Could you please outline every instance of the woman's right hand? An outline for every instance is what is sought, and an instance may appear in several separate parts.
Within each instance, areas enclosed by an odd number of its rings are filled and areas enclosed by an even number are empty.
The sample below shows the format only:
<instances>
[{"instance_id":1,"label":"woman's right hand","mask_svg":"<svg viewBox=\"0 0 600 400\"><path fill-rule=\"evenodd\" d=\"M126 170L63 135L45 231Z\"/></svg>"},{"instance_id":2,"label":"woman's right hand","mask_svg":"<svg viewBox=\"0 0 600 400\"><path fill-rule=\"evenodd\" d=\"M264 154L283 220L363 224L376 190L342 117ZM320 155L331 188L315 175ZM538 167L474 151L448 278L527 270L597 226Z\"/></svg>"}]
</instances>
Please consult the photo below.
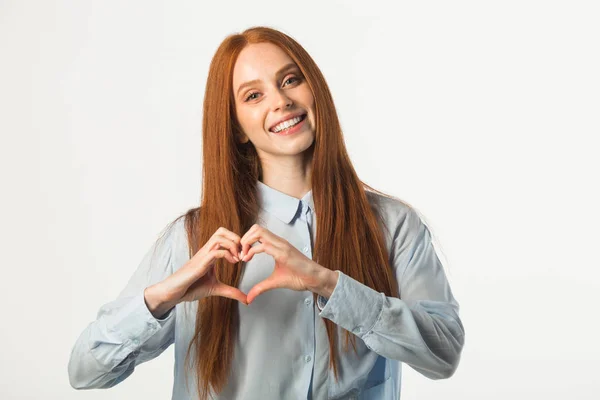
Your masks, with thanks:
<instances>
[{"instance_id":1,"label":"woman's right hand","mask_svg":"<svg viewBox=\"0 0 600 400\"><path fill-rule=\"evenodd\" d=\"M224 284L217 279L214 270L214 265L217 258L224 258L232 264L239 263L240 236L225 228L220 227L197 253L184 265L174 273L164 280L148 288L154 294L158 293L161 298L161 303L173 306L183 301L194 301L210 296L220 296L235 299L247 305L246 295L237 288Z\"/></svg>"}]
</instances>

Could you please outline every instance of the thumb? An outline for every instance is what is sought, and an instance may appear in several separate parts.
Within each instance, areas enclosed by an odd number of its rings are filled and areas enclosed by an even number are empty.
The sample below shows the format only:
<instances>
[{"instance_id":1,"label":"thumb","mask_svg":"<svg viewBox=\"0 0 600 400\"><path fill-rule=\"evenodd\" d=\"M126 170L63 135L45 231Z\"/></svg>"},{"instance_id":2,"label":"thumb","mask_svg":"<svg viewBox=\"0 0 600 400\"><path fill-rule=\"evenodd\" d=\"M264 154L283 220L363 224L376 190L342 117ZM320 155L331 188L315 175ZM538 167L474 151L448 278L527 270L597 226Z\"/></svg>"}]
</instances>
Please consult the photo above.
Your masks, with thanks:
<instances>
[{"instance_id":1,"label":"thumb","mask_svg":"<svg viewBox=\"0 0 600 400\"><path fill-rule=\"evenodd\" d=\"M248 306L247 296L237 288L227 285L221 282L217 282L213 288L211 295L215 296L219 296L233 299L238 301Z\"/></svg>"}]
</instances>

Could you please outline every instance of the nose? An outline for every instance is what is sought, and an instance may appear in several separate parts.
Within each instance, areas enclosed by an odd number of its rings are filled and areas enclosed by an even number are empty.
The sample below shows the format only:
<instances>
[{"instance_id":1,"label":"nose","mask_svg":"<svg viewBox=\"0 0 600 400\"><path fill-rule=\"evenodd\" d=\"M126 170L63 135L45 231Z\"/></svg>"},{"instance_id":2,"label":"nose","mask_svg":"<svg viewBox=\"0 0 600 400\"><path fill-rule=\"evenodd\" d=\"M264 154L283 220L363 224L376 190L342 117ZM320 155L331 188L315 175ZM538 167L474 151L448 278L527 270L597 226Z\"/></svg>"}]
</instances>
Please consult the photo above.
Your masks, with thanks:
<instances>
[{"instance_id":1,"label":"nose","mask_svg":"<svg viewBox=\"0 0 600 400\"><path fill-rule=\"evenodd\" d=\"M283 91L279 90L275 90L274 92L273 99L273 106L274 110L277 110L283 108L290 107L293 103L293 102Z\"/></svg>"}]
</instances>

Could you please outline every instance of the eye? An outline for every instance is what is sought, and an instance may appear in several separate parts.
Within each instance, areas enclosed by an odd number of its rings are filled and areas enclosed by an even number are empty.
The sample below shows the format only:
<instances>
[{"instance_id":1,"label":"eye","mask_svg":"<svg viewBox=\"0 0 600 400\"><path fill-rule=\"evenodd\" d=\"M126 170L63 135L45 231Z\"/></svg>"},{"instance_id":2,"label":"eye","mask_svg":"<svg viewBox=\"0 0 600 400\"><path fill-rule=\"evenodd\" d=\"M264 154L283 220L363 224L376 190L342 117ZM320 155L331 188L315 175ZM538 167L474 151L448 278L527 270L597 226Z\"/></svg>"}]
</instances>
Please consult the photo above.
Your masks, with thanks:
<instances>
[{"instance_id":1,"label":"eye","mask_svg":"<svg viewBox=\"0 0 600 400\"><path fill-rule=\"evenodd\" d=\"M250 97L256 94L258 94L258 92L253 92L249 94L245 99L245 101L252 100L256 98L252 98Z\"/></svg>"},{"instance_id":2,"label":"eye","mask_svg":"<svg viewBox=\"0 0 600 400\"><path fill-rule=\"evenodd\" d=\"M251 97L260 93L258 92L252 92L248 94L244 100L246 102L247 102L251 100L255 100L257 98L255 97ZM291 80L300 81L301 79L301 78L293 76L290 77L284 81L284 85L287 81L288 82Z\"/></svg>"},{"instance_id":3,"label":"eye","mask_svg":"<svg viewBox=\"0 0 600 400\"><path fill-rule=\"evenodd\" d=\"M290 81L288 80L294 79L298 81L301 79L298 78L293 76L289 78L285 81L284 82L284 83Z\"/></svg>"}]
</instances>

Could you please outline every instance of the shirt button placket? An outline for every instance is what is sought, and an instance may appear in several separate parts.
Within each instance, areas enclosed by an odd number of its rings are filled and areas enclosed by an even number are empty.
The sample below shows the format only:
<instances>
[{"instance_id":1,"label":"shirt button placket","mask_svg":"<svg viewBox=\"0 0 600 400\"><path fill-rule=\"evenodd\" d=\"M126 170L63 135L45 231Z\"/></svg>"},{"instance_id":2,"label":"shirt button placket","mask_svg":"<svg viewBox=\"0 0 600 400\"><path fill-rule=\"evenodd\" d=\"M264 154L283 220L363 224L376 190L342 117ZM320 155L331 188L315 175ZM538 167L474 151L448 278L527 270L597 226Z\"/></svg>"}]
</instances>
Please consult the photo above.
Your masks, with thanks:
<instances>
[{"instance_id":1,"label":"shirt button placket","mask_svg":"<svg viewBox=\"0 0 600 400\"><path fill-rule=\"evenodd\" d=\"M303 250L308 256L312 257L310 245L311 243L311 237L312 233L311 232L313 220L312 222L312 212L308 205L305 205L304 217L307 226L308 238L307 244L304 246Z\"/></svg>"},{"instance_id":2,"label":"shirt button placket","mask_svg":"<svg viewBox=\"0 0 600 400\"><path fill-rule=\"evenodd\" d=\"M311 231L312 217L310 209L307 203L302 202L302 210L300 219L304 222L306 229L304 235L304 244L302 250L306 256L310 258L312 257L311 250ZM305 352L302 358L305 364L307 376L310 377L312 370L313 362L314 346L310 339L303 348ZM313 303L313 297L308 297L303 300L307 311L303 314L306 316L308 325L311 331L308 337L312 338L314 335L314 306L311 310L311 306Z\"/></svg>"}]
</instances>

